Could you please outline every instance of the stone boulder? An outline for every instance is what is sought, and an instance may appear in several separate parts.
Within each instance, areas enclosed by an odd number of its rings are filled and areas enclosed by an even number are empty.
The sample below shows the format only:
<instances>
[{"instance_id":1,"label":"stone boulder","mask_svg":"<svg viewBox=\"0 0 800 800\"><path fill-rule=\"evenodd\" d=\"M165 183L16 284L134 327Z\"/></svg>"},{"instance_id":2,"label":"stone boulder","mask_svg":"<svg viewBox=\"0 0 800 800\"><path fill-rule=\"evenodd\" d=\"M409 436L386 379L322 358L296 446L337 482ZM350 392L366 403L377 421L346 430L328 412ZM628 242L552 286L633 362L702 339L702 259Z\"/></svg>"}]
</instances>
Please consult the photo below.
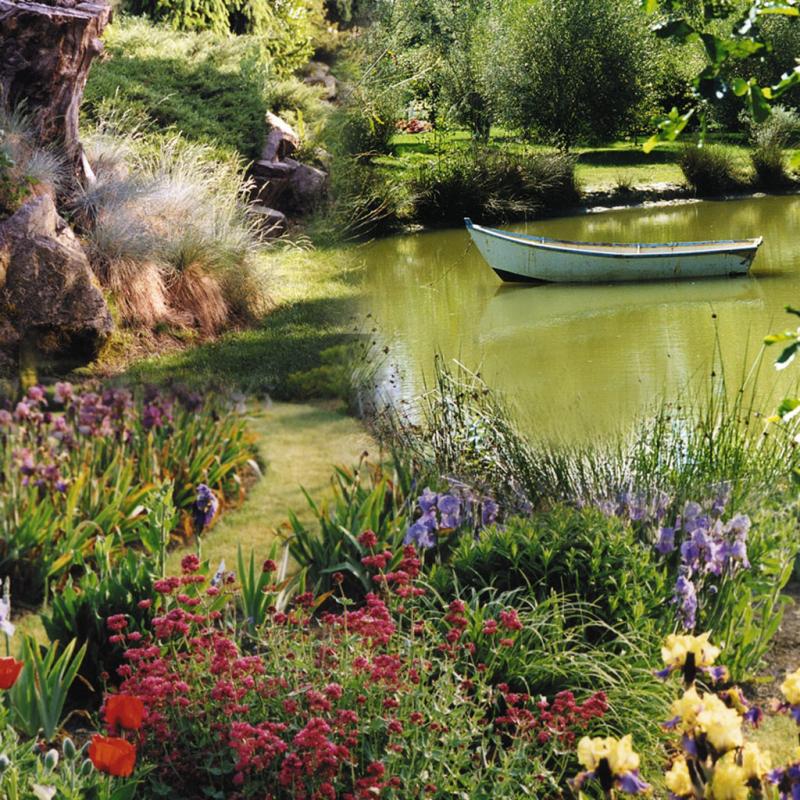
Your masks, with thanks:
<instances>
[{"instance_id":1,"label":"stone boulder","mask_svg":"<svg viewBox=\"0 0 800 800\"><path fill-rule=\"evenodd\" d=\"M284 163L293 168L289 178L289 183L287 193L288 209L303 213L313 209L324 197L327 191L328 179L327 173L312 166L300 163L291 159L285 159Z\"/></svg>"},{"instance_id":2,"label":"stone boulder","mask_svg":"<svg viewBox=\"0 0 800 800\"><path fill-rule=\"evenodd\" d=\"M267 112L266 117L267 137L261 155L261 161L277 161L292 155L298 148L300 144L300 137L292 127L282 119L271 112Z\"/></svg>"},{"instance_id":3,"label":"stone boulder","mask_svg":"<svg viewBox=\"0 0 800 800\"><path fill-rule=\"evenodd\" d=\"M303 80L308 85L319 87L324 90L324 100L333 101L337 98L339 89L337 79L331 74L329 66L323 62L311 61L307 67L307 73Z\"/></svg>"},{"instance_id":4,"label":"stone boulder","mask_svg":"<svg viewBox=\"0 0 800 800\"><path fill-rule=\"evenodd\" d=\"M113 323L106 303L80 242L63 219L58 216L52 196L44 194L28 202L11 217L0 223L0 318L4 319L5 345L16 346L23 338L33 342L39 351L46 354L64 356L88 361L95 357L113 329Z\"/></svg>"}]
</instances>

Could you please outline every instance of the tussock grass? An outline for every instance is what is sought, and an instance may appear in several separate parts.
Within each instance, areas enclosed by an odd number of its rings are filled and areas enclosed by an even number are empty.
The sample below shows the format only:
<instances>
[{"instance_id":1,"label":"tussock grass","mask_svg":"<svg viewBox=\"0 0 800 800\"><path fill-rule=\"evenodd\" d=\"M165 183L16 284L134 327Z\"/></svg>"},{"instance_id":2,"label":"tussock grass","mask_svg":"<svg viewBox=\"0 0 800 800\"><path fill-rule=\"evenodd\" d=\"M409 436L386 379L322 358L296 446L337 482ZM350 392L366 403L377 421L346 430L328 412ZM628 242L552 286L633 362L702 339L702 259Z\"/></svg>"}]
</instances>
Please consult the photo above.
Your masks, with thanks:
<instances>
[{"instance_id":1,"label":"tussock grass","mask_svg":"<svg viewBox=\"0 0 800 800\"><path fill-rule=\"evenodd\" d=\"M763 123L751 125L750 136L753 148L750 156L757 184L766 189L780 189L791 185L793 181L787 168L786 149L800 140L800 116L796 111L778 106Z\"/></svg>"},{"instance_id":2,"label":"tussock grass","mask_svg":"<svg viewBox=\"0 0 800 800\"><path fill-rule=\"evenodd\" d=\"M747 182L732 151L720 145L709 145L699 146L689 145L682 150L679 157L679 164L687 183L698 195L717 195L744 188Z\"/></svg>"},{"instance_id":3,"label":"tussock grass","mask_svg":"<svg viewBox=\"0 0 800 800\"><path fill-rule=\"evenodd\" d=\"M14 187L17 201L32 191L43 191L60 192L67 187L69 175L65 161L54 149L38 147L34 143L33 129L23 107L13 108L4 107L0 100L0 153L3 157L3 162L10 164L6 178L10 186ZM0 206L5 205L11 198L4 199L0 196Z\"/></svg>"},{"instance_id":4,"label":"tussock grass","mask_svg":"<svg viewBox=\"0 0 800 800\"><path fill-rule=\"evenodd\" d=\"M239 160L219 161L209 146L188 142L179 135L152 137L128 115L109 115L85 138L85 147L97 180L76 192L71 201L71 212L83 227L91 258L100 278L114 292L123 322L151 327L163 322L195 327L205 334L214 334L229 325L252 320L264 311L265 293L255 266L261 237L246 212L250 188Z\"/></svg>"}]
</instances>

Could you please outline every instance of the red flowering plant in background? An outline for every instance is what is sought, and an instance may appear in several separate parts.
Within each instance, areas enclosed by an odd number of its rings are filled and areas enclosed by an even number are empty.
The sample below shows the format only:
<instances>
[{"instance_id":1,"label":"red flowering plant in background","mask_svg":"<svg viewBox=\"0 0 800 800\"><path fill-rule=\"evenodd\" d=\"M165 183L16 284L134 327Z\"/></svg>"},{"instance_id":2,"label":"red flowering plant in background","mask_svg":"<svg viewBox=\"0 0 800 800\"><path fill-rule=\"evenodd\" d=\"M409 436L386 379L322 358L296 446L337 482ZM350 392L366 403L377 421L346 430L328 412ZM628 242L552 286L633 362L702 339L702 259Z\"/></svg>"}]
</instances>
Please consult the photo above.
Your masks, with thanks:
<instances>
[{"instance_id":1,"label":"red flowering plant in background","mask_svg":"<svg viewBox=\"0 0 800 800\"><path fill-rule=\"evenodd\" d=\"M143 712L138 733L139 758L152 766L152 787L165 793L180 790L182 797L271 798L300 800L439 797L487 792L502 797L493 787L507 785L513 794L524 784L534 793L551 778L543 759L542 734L566 742L605 710L601 696L582 704L556 697L552 708L489 683L477 664L472 663L467 633L475 626L467 608L457 602L426 618L434 604L420 584L420 561L412 545L396 555L377 551L367 531L361 541L375 588L358 608L342 598L342 612L315 613L326 599L301 593L286 610L272 609L267 622L254 630L235 614L236 586L222 575L210 580L199 571L197 560L184 562L184 574L157 582L151 633L127 647L119 696L141 700ZM503 609L497 620L498 635L513 641L524 624L513 609ZM107 722L138 717L134 708L112 697L105 704Z\"/></svg>"}]
</instances>

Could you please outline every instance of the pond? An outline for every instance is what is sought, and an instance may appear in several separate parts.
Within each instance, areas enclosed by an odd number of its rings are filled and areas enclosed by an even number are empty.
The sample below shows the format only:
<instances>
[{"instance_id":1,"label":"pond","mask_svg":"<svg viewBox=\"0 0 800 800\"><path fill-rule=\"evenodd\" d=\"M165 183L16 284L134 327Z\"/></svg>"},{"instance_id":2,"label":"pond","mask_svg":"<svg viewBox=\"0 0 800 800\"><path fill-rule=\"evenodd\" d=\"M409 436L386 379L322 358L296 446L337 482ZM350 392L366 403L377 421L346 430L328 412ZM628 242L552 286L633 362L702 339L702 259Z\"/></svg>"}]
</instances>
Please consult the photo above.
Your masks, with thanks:
<instances>
[{"instance_id":1,"label":"pond","mask_svg":"<svg viewBox=\"0 0 800 800\"><path fill-rule=\"evenodd\" d=\"M727 384L736 388L755 361L765 334L795 326L783 307L800 303L800 196L767 197L725 201L710 201L607 211L509 226L513 230L565 239L592 241L645 242L765 237L749 277L606 285L503 285L471 244L465 229L429 232L375 241L364 248L366 271L365 311L372 315L399 374L391 389L407 400L417 396L430 378L435 352L459 360L512 400L525 429L545 438L579 442L627 428L664 398L672 400L710 386L718 340ZM780 350L768 349L758 382L757 404L771 414L775 398L796 382L797 365L777 374L770 364Z\"/></svg>"}]
</instances>

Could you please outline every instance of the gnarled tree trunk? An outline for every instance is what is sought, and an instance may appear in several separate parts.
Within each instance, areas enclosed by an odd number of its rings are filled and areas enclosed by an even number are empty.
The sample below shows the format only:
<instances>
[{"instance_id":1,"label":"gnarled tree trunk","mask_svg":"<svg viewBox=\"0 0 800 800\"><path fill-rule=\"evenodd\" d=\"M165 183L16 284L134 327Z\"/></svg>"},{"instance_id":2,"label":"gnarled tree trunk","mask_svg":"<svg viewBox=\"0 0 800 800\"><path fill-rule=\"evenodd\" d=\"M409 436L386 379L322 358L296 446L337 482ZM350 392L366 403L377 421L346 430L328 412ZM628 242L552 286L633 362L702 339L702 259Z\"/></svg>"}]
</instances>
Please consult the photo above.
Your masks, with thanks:
<instances>
[{"instance_id":1,"label":"gnarled tree trunk","mask_svg":"<svg viewBox=\"0 0 800 800\"><path fill-rule=\"evenodd\" d=\"M54 144L63 149L77 176L84 174L86 168L78 136L78 121L79 109L91 62L102 50L101 34L111 19L111 7L105 2L81 2L77 0L46 0L38 3L25 0L0 0L0 101L11 106L23 102L33 124L40 145Z\"/></svg>"}]
</instances>

